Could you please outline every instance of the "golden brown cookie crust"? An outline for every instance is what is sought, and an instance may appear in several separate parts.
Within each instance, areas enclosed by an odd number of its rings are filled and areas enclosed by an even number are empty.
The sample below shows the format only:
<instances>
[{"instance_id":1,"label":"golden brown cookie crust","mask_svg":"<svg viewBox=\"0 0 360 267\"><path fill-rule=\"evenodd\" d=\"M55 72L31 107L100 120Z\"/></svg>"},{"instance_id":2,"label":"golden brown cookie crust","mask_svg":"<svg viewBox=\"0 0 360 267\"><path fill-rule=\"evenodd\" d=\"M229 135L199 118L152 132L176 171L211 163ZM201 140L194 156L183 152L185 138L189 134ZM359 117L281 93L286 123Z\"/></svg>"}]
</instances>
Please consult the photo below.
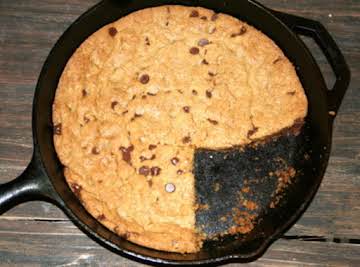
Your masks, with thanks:
<instances>
[{"instance_id":1,"label":"golden brown cookie crust","mask_svg":"<svg viewBox=\"0 0 360 267\"><path fill-rule=\"evenodd\" d=\"M307 101L302 87L293 66L272 40L251 26L230 16L199 7L163 6L138 11L102 28L90 36L76 51L67 64L59 82L53 107L54 137L55 147L61 161L65 166L65 176L73 191L78 194L87 210L107 227L135 243L157 249L178 252L193 252L199 249L201 242L195 231L195 195L192 161L195 148L224 148L236 145L244 145L262 137L271 135L293 125L295 120L305 118L307 111ZM175 187L175 192L166 192L167 183Z\"/></svg>"}]
</instances>

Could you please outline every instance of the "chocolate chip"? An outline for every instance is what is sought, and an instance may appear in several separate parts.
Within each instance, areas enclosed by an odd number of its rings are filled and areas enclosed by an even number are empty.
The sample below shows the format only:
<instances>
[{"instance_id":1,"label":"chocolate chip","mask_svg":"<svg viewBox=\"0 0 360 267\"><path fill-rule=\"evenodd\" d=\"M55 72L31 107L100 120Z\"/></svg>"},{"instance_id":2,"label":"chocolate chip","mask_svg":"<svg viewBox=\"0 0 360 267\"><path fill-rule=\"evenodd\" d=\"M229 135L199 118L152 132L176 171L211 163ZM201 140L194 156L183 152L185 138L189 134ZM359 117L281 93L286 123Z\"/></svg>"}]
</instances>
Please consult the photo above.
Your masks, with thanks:
<instances>
[{"instance_id":1,"label":"chocolate chip","mask_svg":"<svg viewBox=\"0 0 360 267\"><path fill-rule=\"evenodd\" d=\"M82 91L82 95L83 97L87 96L87 92L84 88Z\"/></svg>"},{"instance_id":2,"label":"chocolate chip","mask_svg":"<svg viewBox=\"0 0 360 267\"><path fill-rule=\"evenodd\" d=\"M62 125L63 124L59 123L55 125L54 124L53 130L55 135L61 135L62 133Z\"/></svg>"},{"instance_id":3,"label":"chocolate chip","mask_svg":"<svg viewBox=\"0 0 360 267\"><path fill-rule=\"evenodd\" d=\"M296 91L291 91L286 93L288 94L286 95L291 95L291 96L295 95Z\"/></svg>"},{"instance_id":4,"label":"chocolate chip","mask_svg":"<svg viewBox=\"0 0 360 267\"><path fill-rule=\"evenodd\" d=\"M112 37L114 37L117 33L118 32L116 28L114 27L110 27L108 30L109 35Z\"/></svg>"},{"instance_id":5,"label":"chocolate chip","mask_svg":"<svg viewBox=\"0 0 360 267\"><path fill-rule=\"evenodd\" d=\"M150 188L151 186L152 188L153 183L152 180L148 180L147 182Z\"/></svg>"},{"instance_id":6,"label":"chocolate chip","mask_svg":"<svg viewBox=\"0 0 360 267\"><path fill-rule=\"evenodd\" d=\"M180 169L178 171L177 169L177 174L180 175L184 173L184 171Z\"/></svg>"},{"instance_id":7,"label":"chocolate chip","mask_svg":"<svg viewBox=\"0 0 360 267\"><path fill-rule=\"evenodd\" d=\"M216 125L218 124L218 121L210 119L210 118L207 119L211 124Z\"/></svg>"},{"instance_id":8,"label":"chocolate chip","mask_svg":"<svg viewBox=\"0 0 360 267\"><path fill-rule=\"evenodd\" d=\"M212 92L208 90L206 90L206 97L211 98L212 96Z\"/></svg>"},{"instance_id":9,"label":"chocolate chip","mask_svg":"<svg viewBox=\"0 0 360 267\"><path fill-rule=\"evenodd\" d=\"M182 142L185 144L186 143L190 143L191 141L191 137L190 136L186 136L182 138Z\"/></svg>"},{"instance_id":10,"label":"chocolate chip","mask_svg":"<svg viewBox=\"0 0 360 267\"><path fill-rule=\"evenodd\" d=\"M147 84L149 82L150 78L148 74L143 74L142 76L141 74L139 81L143 84Z\"/></svg>"},{"instance_id":11,"label":"chocolate chip","mask_svg":"<svg viewBox=\"0 0 360 267\"><path fill-rule=\"evenodd\" d=\"M198 41L198 46L203 47L211 43L208 41L210 40L203 38Z\"/></svg>"},{"instance_id":12,"label":"chocolate chip","mask_svg":"<svg viewBox=\"0 0 360 267\"><path fill-rule=\"evenodd\" d=\"M246 33L247 30L245 26L242 26L239 31L240 32L231 34L232 39L233 38L239 36L240 36Z\"/></svg>"},{"instance_id":13,"label":"chocolate chip","mask_svg":"<svg viewBox=\"0 0 360 267\"><path fill-rule=\"evenodd\" d=\"M216 32L217 28L216 30L216 27L212 28L209 32L210 34L214 34L212 33Z\"/></svg>"},{"instance_id":14,"label":"chocolate chip","mask_svg":"<svg viewBox=\"0 0 360 267\"><path fill-rule=\"evenodd\" d=\"M241 35L247 32L247 28L244 26L242 26L239 33Z\"/></svg>"},{"instance_id":15,"label":"chocolate chip","mask_svg":"<svg viewBox=\"0 0 360 267\"><path fill-rule=\"evenodd\" d=\"M213 77L217 74L214 74L214 73L209 71L208 74L209 76Z\"/></svg>"},{"instance_id":16,"label":"chocolate chip","mask_svg":"<svg viewBox=\"0 0 360 267\"><path fill-rule=\"evenodd\" d=\"M209 64L207 60L205 59L203 59L201 63L205 65L208 65Z\"/></svg>"},{"instance_id":17,"label":"chocolate chip","mask_svg":"<svg viewBox=\"0 0 360 267\"><path fill-rule=\"evenodd\" d=\"M152 176L158 176L160 174L161 170L162 169L156 166L152 167L151 167L150 171Z\"/></svg>"},{"instance_id":18,"label":"chocolate chip","mask_svg":"<svg viewBox=\"0 0 360 267\"><path fill-rule=\"evenodd\" d=\"M131 153L134 149L134 147L135 146L131 145L128 147L127 148L122 146L119 148L122 153L122 159L126 162L131 165Z\"/></svg>"},{"instance_id":19,"label":"chocolate chip","mask_svg":"<svg viewBox=\"0 0 360 267\"><path fill-rule=\"evenodd\" d=\"M174 157L170 160L171 162L174 166L178 164L176 163L179 163L179 158L175 157Z\"/></svg>"},{"instance_id":20,"label":"chocolate chip","mask_svg":"<svg viewBox=\"0 0 360 267\"><path fill-rule=\"evenodd\" d=\"M100 154L100 152L97 147L93 147L91 151L92 154L96 155Z\"/></svg>"},{"instance_id":21,"label":"chocolate chip","mask_svg":"<svg viewBox=\"0 0 360 267\"><path fill-rule=\"evenodd\" d=\"M100 221L105 220L103 219L107 219L106 218L104 214L102 214L98 216L97 217L96 219Z\"/></svg>"},{"instance_id":22,"label":"chocolate chip","mask_svg":"<svg viewBox=\"0 0 360 267\"><path fill-rule=\"evenodd\" d=\"M111 107L114 111L116 105L119 103L116 101L112 101L111 103Z\"/></svg>"},{"instance_id":23,"label":"chocolate chip","mask_svg":"<svg viewBox=\"0 0 360 267\"><path fill-rule=\"evenodd\" d=\"M139 168L139 174L146 176L148 176L150 173L150 168L147 166L143 166Z\"/></svg>"},{"instance_id":24,"label":"chocolate chip","mask_svg":"<svg viewBox=\"0 0 360 267\"><path fill-rule=\"evenodd\" d=\"M194 95L198 95L198 92L196 90L192 90L192 94Z\"/></svg>"},{"instance_id":25,"label":"chocolate chip","mask_svg":"<svg viewBox=\"0 0 360 267\"><path fill-rule=\"evenodd\" d=\"M148 160L153 160L157 157L156 156L154 153L150 158L148 158L144 156L141 155L139 158L141 162Z\"/></svg>"},{"instance_id":26,"label":"chocolate chip","mask_svg":"<svg viewBox=\"0 0 360 267\"><path fill-rule=\"evenodd\" d=\"M165 186L165 191L169 193L173 193L176 189L175 185L171 183L167 183Z\"/></svg>"},{"instance_id":27,"label":"chocolate chip","mask_svg":"<svg viewBox=\"0 0 360 267\"><path fill-rule=\"evenodd\" d=\"M248 131L247 136L249 138L257 132L259 128L254 126L253 127L252 129Z\"/></svg>"},{"instance_id":28,"label":"chocolate chip","mask_svg":"<svg viewBox=\"0 0 360 267\"><path fill-rule=\"evenodd\" d=\"M124 114L128 113L128 110L126 110L122 112L122 115L126 115Z\"/></svg>"},{"instance_id":29,"label":"chocolate chip","mask_svg":"<svg viewBox=\"0 0 360 267\"><path fill-rule=\"evenodd\" d=\"M168 20L165 24L165 26L168 26L169 25L169 21Z\"/></svg>"},{"instance_id":30,"label":"chocolate chip","mask_svg":"<svg viewBox=\"0 0 360 267\"><path fill-rule=\"evenodd\" d=\"M141 95L143 96L140 98L145 99L148 97L146 95Z\"/></svg>"},{"instance_id":31,"label":"chocolate chip","mask_svg":"<svg viewBox=\"0 0 360 267\"><path fill-rule=\"evenodd\" d=\"M85 116L84 117L83 119L85 123L89 123L90 121L90 119Z\"/></svg>"},{"instance_id":32,"label":"chocolate chip","mask_svg":"<svg viewBox=\"0 0 360 267\"><path fill-rule=\"evenodd\" d=\"M150 46L150 41L148 37L145 37L145 44L149 46Z\"/></svg>"},{"instance_id":33,"label":"chocolate chip","mask_svg":"<svg viewBox=\"0 0 360 267\"><path fill-rule=\"evenodd\" d=\"M195 47L191 47L193 48L190 48L189 52L191 53L189 54L195 55L199 53L199 48Z\"/></svg>"},{"instance_id":34,"label":"chocolate chip","mask_svg":"<svg viewBox=\"0 0 360 267\"><path fill-rule=\"evenodd\" d=\"M82 191L82 186L76 183L71 183L70 186L74 194L78 197L80 197L81 189Z\"/></svg>"},{"instance_id":35,"label":"chocolate chip","mask_svg":"<svg viewBox=\"0 0 360 267\"><path fill-rule=\"evenodd\" d=\"M190 107L189 106L185 106L184 105L183 110L185 113L189 113L190 111Z\"/></svg>"},{"instance_id":36,"label":"chocolate chip","mask_svg":"<svg viewBox=\"0 0 360 267\"><path fill-rule=\"evenodd\" d=\"M218 19L218 15L219 14L215 13L211 16L211 21L216 21Z\"/></svg>"},{"instance_id":37,"label":"chocolate chip","mask_svg":"<svg viewBox=\"0 0 360 267\"><path fill-rule=\"evenodd\" d=\"M200 19L205 20L207 20L207 17L205 16L201 16Z\"/></svg>"},{"instance_id":38,"label":"chocolate chip","mask_svg":"<svg viewBox=\"0 0 360 267\"><path fill-rule=\"evenodd\" d=\"M190 17L198 17L199 16L199 12L196 10L192 10L190 14Z\"/></svg>"},{"instance_id":39,"label":"chocolate chip","mask_svg":"<svg viewBox=\"0 0 360 267\"><path fill-rule=\"evenodd\" d=\"M140 114L134 113L133 117L129 120L132 121L136 120L135 119L143 116L144 115Z\"/></svg>"},{"instance_id":40,"label":"chocolate chip","mask_svg":"<svg viewBox=\"0 0 360 267\"><path fill-rule=\"evenodd\" d=\"M150 144L148 148L150 150L152 150L156 148L157 146L153 144Z\"/></svg>"}]
</instances>

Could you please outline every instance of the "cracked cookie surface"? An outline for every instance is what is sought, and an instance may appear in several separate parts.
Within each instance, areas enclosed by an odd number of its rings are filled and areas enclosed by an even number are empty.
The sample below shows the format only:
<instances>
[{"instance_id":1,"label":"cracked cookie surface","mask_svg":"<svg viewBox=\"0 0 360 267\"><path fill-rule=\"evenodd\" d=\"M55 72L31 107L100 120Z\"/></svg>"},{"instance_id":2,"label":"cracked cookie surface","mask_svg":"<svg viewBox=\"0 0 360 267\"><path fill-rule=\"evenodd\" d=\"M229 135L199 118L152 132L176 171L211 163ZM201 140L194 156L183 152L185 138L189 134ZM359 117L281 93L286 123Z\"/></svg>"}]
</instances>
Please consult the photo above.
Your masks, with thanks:
<instances>
[{"instance_id":1,"label":"cracked cookie surface","mask_svg":"<svg viewBox=\"0 0 360 267\"><path fill-rule=\"evenodd\" d=\"M251 26L230 16L199 7L163 6L135 12L102 28L88 38L76 51L67 64L59 82L53 107L54 137L55 148L64 167L66 180L90 213L110 229L133 242L156 249L179 252L195 252L201 247L201 239L195 229L195 200L194 177L192 171L194 149L199 148L218 149L247 144L257 139L274 134L304 118L307 112L307 101L302 87L293 66L278 47L266 36Z\"/></svg>"}]
</instances>

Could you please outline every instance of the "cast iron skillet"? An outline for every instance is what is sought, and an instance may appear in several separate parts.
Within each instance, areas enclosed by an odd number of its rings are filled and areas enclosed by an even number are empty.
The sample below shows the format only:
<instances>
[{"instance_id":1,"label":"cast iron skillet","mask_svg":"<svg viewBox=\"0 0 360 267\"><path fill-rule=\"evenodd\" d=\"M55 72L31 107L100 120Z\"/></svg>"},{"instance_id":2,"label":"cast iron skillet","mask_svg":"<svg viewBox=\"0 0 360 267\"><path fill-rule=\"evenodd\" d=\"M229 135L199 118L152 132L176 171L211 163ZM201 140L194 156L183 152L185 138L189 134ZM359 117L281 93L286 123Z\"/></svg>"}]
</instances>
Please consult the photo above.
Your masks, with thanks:
<instances>
[{"instance_id":1,"label":"cast iron skillet","mask_svg":"<svg viewBox=\"0 0 360 267\"><path fill-rule=\"evenodd\" d=\"M57 42L48 57L41 72L36 89L33 106L33 128L34 150L32 160L24 172L16 179L0 186L0 214L19 203L34 200L43 200L53 203L62 209L78 227L98 242L115 252L130 258L150 263L186 264L218 263L234 259L241 262L254 260L263 254L269 245L290 227L294 224L312 200L320 184L327 165L330 151L333 119L335 115L329 115L329 111L337 112L350 80L350 72L338 47L329 34L319 22L270 10L253 1L226 0L222 1L201 0L112 0L102 2L85 13L70 26ZM109 231L88 214L66 184L62 171L62 167L54 150L52 120L52 105L58 80L66 63L75 50L88 36L101 27L131 12L148 7L157 6L165 4L177 4L193 6L201 6L234 16L249 23L262 31L276 42L295 66L304 88L309 102L309 113L305 126L306 130L305 137L310 157L308 164L303 166L302 176L293 188L292 194L286 195L284 204L278 208L263 214L259 226L247 240L227 239L209 242L199 253L184 255L157 251L136 245L121 238ZM332 89L327 88L319 68L311 54L297 35L302 34L312 37L319 45L332 67L336 76L336 82Z\"/></svg>"}]
</instances>

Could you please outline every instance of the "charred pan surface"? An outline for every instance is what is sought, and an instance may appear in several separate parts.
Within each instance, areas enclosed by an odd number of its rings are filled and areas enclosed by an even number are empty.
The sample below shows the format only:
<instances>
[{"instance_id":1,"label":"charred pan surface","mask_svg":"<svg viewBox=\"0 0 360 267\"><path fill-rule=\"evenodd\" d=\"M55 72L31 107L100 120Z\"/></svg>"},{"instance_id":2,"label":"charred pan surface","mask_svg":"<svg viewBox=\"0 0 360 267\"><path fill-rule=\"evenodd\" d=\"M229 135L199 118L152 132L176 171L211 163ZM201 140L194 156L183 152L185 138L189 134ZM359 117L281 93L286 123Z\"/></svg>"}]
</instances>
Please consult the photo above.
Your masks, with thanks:
<instances>
[{"instance_id":1,"label":"charred pan surface","mask_svg":"<svg viewBox=\"0 0 360 267\"><path fill-rule=\"evenodd\" d=\"M277 205L281 205L282 194L286 192L288 186L296 183L297 178L301 175L303 166L306 159L306 140L304 131L299 132L299 127L295 125L296 129L289 129L281 133L253 143L243 147L235 147L231 149L221 150L198 149L195 153L194 160L194 167L196 198L198 208L196 214L196 227L203 234L207 240L214 239L228 235L240 235L244 238L252 233L258 226L258 222L264 220L268 211L274 209Z\"/></svg>"}]
</instances>

